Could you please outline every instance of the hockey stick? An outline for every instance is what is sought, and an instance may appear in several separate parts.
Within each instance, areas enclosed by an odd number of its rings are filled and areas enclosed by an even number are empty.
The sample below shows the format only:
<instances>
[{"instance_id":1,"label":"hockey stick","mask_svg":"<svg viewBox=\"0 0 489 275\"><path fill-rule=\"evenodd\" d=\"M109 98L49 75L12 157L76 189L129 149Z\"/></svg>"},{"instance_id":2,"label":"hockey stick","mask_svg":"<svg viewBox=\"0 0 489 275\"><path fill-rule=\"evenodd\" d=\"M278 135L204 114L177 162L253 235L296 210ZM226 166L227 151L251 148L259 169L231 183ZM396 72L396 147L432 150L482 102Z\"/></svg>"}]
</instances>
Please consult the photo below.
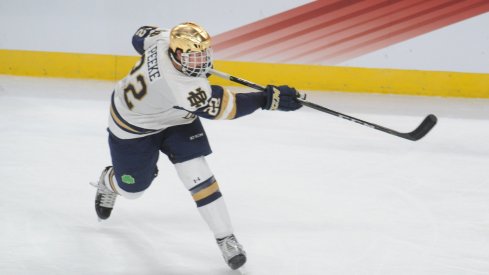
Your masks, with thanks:
<instances>
[{"instance_id":1,"label":"hockey stick","mask_svg":"<svg viewBox=\"0 0 489 275\"><path fill-rule=\"evenodd\" d=\"M406 133L399 132L385 127L349 116L308 101L300 97L298 99L303 105L319 111L327 113L365 126L399 137L414 141L418 140L425 136L437 123L437 117L432 114L428 115L416 129L410 132ZM210 73L217 76L249 87L257 90L264 91L265 87L237 77L212 69L211 68Z\"/></svg>"}]
</instances>

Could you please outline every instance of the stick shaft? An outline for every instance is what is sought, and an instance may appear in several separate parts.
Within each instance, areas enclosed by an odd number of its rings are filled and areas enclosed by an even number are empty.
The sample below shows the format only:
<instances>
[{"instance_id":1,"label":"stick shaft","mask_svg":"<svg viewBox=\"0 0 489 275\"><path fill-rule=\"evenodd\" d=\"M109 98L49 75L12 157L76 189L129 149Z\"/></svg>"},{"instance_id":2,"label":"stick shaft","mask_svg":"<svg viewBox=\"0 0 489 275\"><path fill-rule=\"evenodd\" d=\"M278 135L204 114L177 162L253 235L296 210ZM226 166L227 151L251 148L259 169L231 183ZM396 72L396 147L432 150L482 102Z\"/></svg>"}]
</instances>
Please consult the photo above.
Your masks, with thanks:
<instances>
[{"instance_id":1,"label":"stick shaft","mask_svg":"<svg viewBox=\"0 0 489 275\"><path fill-rule=\"evenodd\" d=\"M434 126L437 121L437 117L431 114L426 117L423 121L416 129L411 132L407 133L403 133L369 122L332 110L301 98L297 98L303 105L313 109L339 117L359 124L374 129L396 136L414 141L418 140L425 136ZM244 79L239 78L222 72L211 69L210 73L222 78L244 85L257 90L264 91L266 88L262 86Z\"/></svg>"}]
</instances>

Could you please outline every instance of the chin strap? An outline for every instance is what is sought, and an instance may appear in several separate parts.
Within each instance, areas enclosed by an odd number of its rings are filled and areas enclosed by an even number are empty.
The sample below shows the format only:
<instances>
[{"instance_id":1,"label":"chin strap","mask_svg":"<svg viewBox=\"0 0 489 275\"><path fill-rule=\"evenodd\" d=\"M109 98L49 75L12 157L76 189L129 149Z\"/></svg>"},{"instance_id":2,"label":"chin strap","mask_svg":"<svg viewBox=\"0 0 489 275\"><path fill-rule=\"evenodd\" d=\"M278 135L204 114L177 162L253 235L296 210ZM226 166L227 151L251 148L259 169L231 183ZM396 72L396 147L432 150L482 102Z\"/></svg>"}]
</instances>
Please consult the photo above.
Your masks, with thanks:
<instances>
[{"instance_id":1,"label":"chin strap","mask_svg":"<svg viewBox=\"0 0 489 275\"><path fill-rule=\"evenodd\" d=\"M177 60L176 56L176 52L175 54L171 49L168 49L168 54L171 60L177 64L181 67L182 67L182 66L181 62ZM181 71L181 70L182 69L178 70Z\"/></svg>"}]
</instances>

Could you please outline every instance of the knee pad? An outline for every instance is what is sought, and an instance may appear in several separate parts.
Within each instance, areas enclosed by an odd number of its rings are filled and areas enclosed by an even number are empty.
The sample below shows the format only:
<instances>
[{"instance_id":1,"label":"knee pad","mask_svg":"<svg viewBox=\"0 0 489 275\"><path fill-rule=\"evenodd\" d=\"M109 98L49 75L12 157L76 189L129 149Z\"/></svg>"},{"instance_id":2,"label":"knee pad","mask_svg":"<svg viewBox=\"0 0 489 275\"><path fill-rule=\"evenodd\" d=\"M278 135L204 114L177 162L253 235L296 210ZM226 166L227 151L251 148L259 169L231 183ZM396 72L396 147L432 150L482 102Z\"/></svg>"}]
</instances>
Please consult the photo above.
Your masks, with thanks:
<instances>
[{"instance_id":1,"label":"knee pad","mask_svg":"<svg viewBox=\"0 0 489 275\"><path fill-rule=\"evenodd\" d=\"M114 173L113 168L109 168L113 171L111 171L105 175L105 182L108 183L106 186L113 191L125 198L130 199L136 199L140 197L144 192L144 190L139 192L130 192L126 191L120 187L120 183L117 180Z\"/></svg>"},{"instance_id":2,"label":"knee pad","mask_svg":"<svg viewBox=\"0 0 489 275\"><path fill-rule=\"evenodd\" d=\"M180 163L176 163L175 167L180 178L183 183L188 190L205 181L212 177L213 175L206 161L205 157L199 157Z\"/></svg>"},{"instance_id":3,"label":"knee pad","mask_svg":"<svg viewBox=\"0 0 489 275\"><path fill-rule=\"evenodd\" d=\"M147 168L138 170L134 172L129 172L117 170L114 171L114 177L117 183L117 192L124 196L123 194L132 194L141 193L147 189L151 184L156 177L158 173L158 169L153 167L149 167ZM132 198L134 196L127 195L128 198Z\"/></svg>"}]
</instances>

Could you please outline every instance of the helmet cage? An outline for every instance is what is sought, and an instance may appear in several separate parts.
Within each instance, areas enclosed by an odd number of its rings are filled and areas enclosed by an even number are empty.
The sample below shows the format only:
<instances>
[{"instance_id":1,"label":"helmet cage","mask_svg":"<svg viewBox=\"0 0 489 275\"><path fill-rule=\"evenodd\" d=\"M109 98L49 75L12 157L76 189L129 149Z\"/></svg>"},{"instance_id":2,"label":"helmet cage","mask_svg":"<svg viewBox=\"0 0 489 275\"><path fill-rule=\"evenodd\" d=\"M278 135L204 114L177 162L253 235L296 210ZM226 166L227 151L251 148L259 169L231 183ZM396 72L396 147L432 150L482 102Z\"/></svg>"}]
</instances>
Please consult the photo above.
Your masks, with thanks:
<instances>
[{"instance_id":1,"label":"helmet cage","mask_svg":"<svg viewBox=\"0 0 489 275\"><path fill-rule=\"evenodd\" d=\"M203 51L194 52L196 51L182 53L180 62L176 61L181 65L181 70L185 75L194 77L198 77L205 76L209 71L212 67L212 48L208 48Z\"/></svg>"}]
</instances>

